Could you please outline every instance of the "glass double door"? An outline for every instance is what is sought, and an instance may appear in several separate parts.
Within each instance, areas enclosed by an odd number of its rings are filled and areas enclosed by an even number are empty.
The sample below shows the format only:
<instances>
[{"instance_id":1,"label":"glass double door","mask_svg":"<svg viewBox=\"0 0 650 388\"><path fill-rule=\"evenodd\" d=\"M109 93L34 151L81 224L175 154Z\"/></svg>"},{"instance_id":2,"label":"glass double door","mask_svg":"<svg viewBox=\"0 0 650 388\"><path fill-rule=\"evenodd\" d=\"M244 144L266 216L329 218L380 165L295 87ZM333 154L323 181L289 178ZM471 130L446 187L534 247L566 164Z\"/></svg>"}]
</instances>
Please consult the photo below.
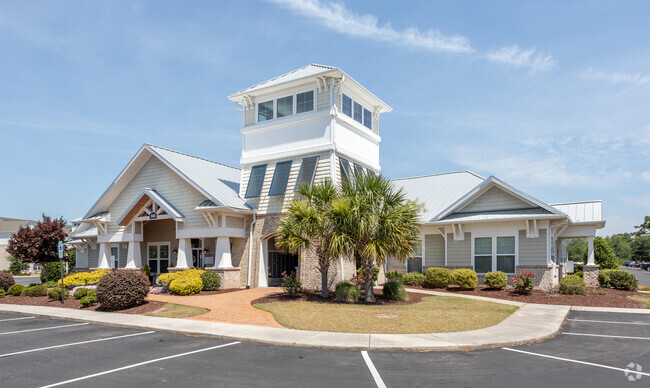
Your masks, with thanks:
<instances>
[{"instance_id":1,"label":"glass double door","mask_svg":"<svg viewBox=\"0 0 650 388\"><path fill-rule=\"evenodd\" d=\"M168 272L169 262L169 255L170 247L169 243L149 243L148 246L148 264L150 271L150 276L155 278L158 275Z\"/></svg>"}]
</instances>

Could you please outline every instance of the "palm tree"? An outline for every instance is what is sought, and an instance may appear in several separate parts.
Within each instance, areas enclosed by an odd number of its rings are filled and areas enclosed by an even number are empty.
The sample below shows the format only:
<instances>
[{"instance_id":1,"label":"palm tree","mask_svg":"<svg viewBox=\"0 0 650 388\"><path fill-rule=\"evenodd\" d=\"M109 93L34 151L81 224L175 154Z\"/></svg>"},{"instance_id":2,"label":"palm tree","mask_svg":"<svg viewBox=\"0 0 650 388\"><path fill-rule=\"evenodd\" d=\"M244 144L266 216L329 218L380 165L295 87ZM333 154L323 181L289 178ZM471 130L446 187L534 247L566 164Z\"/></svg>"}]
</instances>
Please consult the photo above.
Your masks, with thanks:
<instances>
[{"instance_id":1,"label":"palm tree","mask_svg":"<svg viewBox=\"0 0 650 388\"><path fill-rule=\"evenodd\" d=\"M328 274L331 263L339 255L330 248L334 225L331 221L330 214L332 203L339 197L335 186L329 181L325 181L321 184L312 186L305 184L299 187L298 193L302 196L302 200L294 200L290 206L285 216L280 220L276 242L280 249L292 253L296 253L301 249L312 249L318 259L318 269L321 274L321 297L328 298Z\"/></svg>"},{"instance_id":2,"label":"palm tree","mask_svg":"<svg viewBox=\"0 0 650 388\"><path fill-rule=\"evenodd\" d=\"M400 260L404 260L411 255L419 239L419 226L418 215L421 207L416 203L407 200L403 190L395 190L389 180L381 176L363 175L359 174L352 180L343 182L341 186L341 196L333 204L331 215L336 226L331 246L334 252L351 255L362 268L365 286L364 293L365 302L374 302L373 281L373 264L384 265L387 256L392 256Z\"/></svg>"}]
</instances>

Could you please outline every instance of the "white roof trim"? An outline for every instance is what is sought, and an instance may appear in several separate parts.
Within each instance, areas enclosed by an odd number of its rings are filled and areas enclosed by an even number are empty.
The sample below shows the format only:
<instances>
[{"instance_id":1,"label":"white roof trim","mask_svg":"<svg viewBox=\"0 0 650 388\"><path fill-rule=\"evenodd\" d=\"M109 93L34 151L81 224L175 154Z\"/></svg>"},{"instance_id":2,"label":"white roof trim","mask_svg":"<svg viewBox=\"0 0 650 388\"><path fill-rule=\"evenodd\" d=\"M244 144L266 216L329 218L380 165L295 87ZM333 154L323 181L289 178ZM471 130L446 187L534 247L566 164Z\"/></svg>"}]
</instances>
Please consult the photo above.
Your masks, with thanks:
<instances>
[{"instance_id":1,"label":"white roof trim","mask_svg":"<svg viewBox=\"0 0 650 388\"><path fill-rule=\"evenodd\" d=\"M428 222L432 223L438 221L468 204L493 186L497 186L524 201L544 209L555 215L566 216L564 213L553 207L509 185L493 176L490 176L484 181L433 218Z\"/></svg>"},{"instance_id":2,"label":"white roof trim","mask_svg":"<svg viewBox=\"0 0 650 388\"><path fill-rule=\"evenodd\" d=\"M176 221L180 222L184 222L185 216L178 210L161 195L157 191L150 188L145 188L127 208L117 221L118 226L127 214L133 210L133 208L140 200L145 194L148 197L160 207Z\"/></svg>"}]
</instances>

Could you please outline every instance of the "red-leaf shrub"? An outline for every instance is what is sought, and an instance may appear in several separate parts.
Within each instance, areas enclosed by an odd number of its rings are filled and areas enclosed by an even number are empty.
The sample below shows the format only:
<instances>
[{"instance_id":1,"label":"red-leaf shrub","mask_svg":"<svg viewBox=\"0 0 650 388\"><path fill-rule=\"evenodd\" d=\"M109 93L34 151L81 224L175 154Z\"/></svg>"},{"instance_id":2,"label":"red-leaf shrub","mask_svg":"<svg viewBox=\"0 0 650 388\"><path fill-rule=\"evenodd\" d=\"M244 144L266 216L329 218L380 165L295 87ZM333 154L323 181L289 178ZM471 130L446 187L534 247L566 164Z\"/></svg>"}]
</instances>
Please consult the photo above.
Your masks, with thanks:
<instances>
[{"instance_id":1,"label":"red-leaf shrub","mask_svg":"<svg viewBox=\"0 0 650 388\"><path fill-rule=\"evenodd\" d=\"M136 306L143 302L149 291L150 287L150 283L146 275L140 271L115 271L102 277L98 284L96 291L96 298L103 308L109 310L120 310Z\"/></svg>"},{"instance_id":2,"label":"red-leaf shrub","mask_svg":"<svg viewBox=\"0 0 650 388\"><path fill-rule=\"evenodd\" d=\"M0 289L7 291L11 286L15 284L15 281L13 277L10 273L0 272Z\"/></svg>"}]
</instances>

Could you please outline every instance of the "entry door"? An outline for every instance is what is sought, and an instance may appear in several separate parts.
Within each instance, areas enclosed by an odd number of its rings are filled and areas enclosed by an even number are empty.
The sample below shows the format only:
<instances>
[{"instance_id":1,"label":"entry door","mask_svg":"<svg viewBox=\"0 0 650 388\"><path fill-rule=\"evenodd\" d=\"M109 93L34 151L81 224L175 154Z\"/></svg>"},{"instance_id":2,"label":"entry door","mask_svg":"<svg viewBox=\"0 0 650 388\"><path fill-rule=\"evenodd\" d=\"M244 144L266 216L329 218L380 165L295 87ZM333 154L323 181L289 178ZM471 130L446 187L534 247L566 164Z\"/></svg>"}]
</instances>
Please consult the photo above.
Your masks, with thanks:
<instances>
[{"instance_id":1,"label":"entry door","mask_svg":"<svg viewBox=\"0 0 650 388\"><path fill-rule=\"evenodd\" d=\"M158 243L153 244L148 244L148 263L150 270L151 275L156 276L160 274L168 272L169 260L169 244L167 243L162 244Z\"/></svg>"},{"instance_id":2,"label":"entry door","mask_svg":"<svg viewBox=\"0 0 650 388\"><path fill-rule=\"evenodd\" d=\"M290 274L291 272L295 272L298 265L298 255L285 253L278 250L275 244L275 239L271 238L268 242L268 248L269 280L269 286L279 286L282 282L282 273Z\"/></svg>"},{"instance_id":3,"label":"entry door","mask_svg":"<svg viewBox=\"0 0 650 388\"><path fill-rule=\"evenodd\" d=\"M191 239L191 244L192 256L193 264L195 268L204 268L203 257L203 241L200 239Z\"/></svg>"},{"instance_id":4,"label":"entry door","mask_svg":"<svg viewBox=\"0 0 650 388\"><path fill-rule=\"evenodd\" d=\"M119 248L117 247L111 247L111 262L110 264L113 269L119 268Z\"/></svg>"}]
</instances>

